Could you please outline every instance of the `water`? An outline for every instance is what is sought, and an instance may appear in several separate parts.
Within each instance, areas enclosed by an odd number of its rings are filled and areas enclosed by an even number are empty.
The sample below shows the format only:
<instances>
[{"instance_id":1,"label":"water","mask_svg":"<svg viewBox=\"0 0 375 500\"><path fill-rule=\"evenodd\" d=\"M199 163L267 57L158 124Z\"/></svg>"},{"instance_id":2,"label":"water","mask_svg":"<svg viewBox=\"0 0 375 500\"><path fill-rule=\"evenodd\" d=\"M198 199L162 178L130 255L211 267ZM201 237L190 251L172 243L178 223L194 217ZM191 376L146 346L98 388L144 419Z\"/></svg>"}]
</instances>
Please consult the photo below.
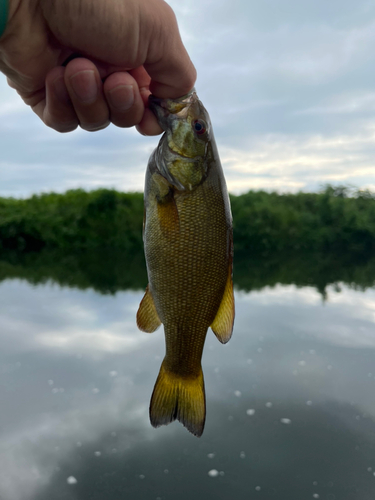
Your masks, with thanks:
<instances>
[{"instance_id":1,"label":"water","mask_svg":"<svg viewBox=\"0 0 375 500\"><path fill-rule=\"evenodd\" d=\"M119 269L120 256L103 260L103 256L47 257L23 261L9 259L0 263L0 404L0 500L117 500L121 498L158 500L223 499L276 499L373 500L375 492L375 297L373 263L369 262L340 268L336 259L323 266L305 256L289 262L264 260L262 265L246 260L238 263L239 277L236 287L237 314L233 339L223 347L209 331L203 358L207 403L207 419L203 437L197 440L178 423L157 429L151 428L148 417L149 400L164 352L163 329L149 335L136 330L135 314L143 294L144 270L139 270L141 283L132 281L124 268ZM138 270L134 260L132 266L135 276ZM97 274L93 262L100 265Z\"/></svg>"}]
</instances>

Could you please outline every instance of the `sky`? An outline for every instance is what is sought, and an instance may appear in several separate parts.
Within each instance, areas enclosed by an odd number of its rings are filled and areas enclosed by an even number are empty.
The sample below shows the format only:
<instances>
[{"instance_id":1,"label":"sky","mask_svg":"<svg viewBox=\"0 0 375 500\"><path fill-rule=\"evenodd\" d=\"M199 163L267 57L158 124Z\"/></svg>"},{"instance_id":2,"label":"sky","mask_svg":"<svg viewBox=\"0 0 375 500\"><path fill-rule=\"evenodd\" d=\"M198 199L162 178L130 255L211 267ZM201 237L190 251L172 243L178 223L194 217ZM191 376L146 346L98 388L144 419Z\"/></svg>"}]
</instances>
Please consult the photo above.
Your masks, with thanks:
<instances>
[{"instance_id":1,"label":"sky","mask_svg":"<svg viewBox=\"0 0 375 500\"><path fill-rule=\"evenodd\" d=\"M253 0L170 0L170 4L175 11L184 43L198 71L197 93L210 114L229 191L238 194L254 189L283 192L319 191L326 183L375 190L375 3L369 0L265 0L261 2ZM46 127L7 85L4 75L0 76L0 196L26 197L35 193L81 188L90 189L105 187L129 191L142 191L148 158L158 142L159 137L143 137L133 129L122 129L111 126L102 131L91 133L79 129L69 134L60 134Z\"/></svg>"}]
</instances>

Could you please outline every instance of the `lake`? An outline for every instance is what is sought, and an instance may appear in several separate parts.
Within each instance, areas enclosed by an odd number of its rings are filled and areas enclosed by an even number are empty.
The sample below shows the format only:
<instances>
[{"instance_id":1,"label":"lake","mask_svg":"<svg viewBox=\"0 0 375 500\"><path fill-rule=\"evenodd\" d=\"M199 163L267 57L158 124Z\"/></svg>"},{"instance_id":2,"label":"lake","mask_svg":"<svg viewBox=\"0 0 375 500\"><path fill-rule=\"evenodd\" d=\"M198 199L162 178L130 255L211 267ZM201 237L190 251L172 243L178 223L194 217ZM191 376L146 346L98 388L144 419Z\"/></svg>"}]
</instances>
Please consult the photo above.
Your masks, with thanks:
<instances>
[{"instance_id":1,"label":"lake","mask_svg":"<svg viewBox=\"0 0 375 500\"><path fill-rule=\"evenodd\" d=\"M308 255L252 259L242 255L235 264L236 318L233 336L229 344L221 345L209 330L203 357L208 416L203 437L196 438L177 422L155 430L149 423L148 404L164 353L163 328L150 335L137 330L135 316L146 282L143 257L93 252L76 256L49 254L19 257L12 255L0 260L0 500L110 500L273 499L374 500L375 489L375 260L348 261L338 256Z\"/></svg>"}]
</instances>

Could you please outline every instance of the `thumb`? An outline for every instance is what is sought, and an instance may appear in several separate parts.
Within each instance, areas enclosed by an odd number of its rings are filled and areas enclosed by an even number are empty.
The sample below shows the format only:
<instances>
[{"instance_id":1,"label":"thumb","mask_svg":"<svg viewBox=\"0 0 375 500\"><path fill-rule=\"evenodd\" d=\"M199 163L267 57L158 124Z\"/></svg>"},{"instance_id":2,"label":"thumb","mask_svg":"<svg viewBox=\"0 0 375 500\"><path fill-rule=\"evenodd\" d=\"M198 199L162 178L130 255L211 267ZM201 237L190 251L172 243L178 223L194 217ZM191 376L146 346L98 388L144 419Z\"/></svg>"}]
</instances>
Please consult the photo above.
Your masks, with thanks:
<instances>
[{"instance_id":1,"label":"thumb","mask_svg":"<svg viewBox=\"0 0 375 500\"><path fill-rule=\"evenodd\" d=\"M159 32L154 33L153 37L150 41L150 48L144 66L151 78L150 91L159 98L175 98L180 97L188 93L194 86L196 79L196 70L182 42L178 28L177 20L173 11L167 3L163 2L163 8L162 16L160 16L158 26Z\"/></svg>"}]
</instances>

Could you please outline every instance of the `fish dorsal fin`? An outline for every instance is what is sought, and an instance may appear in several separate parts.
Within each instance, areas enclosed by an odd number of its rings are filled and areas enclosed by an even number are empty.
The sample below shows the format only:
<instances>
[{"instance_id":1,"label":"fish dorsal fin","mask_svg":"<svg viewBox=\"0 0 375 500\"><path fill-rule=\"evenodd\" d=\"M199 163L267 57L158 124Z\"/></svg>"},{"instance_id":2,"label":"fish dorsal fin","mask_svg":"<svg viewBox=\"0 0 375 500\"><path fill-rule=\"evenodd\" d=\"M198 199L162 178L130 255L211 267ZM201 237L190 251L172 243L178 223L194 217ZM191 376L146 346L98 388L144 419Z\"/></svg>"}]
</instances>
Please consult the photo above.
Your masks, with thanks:
<instances>
[{"instance_id":1,"label":"fish dorsal fin","mask_svg":"<svg viewBox=\"0 0 375 500\"><path fill-rule=\"evenodd\" d=\"M235 309L232 276L232 266L229 266L229 269L227 281L221 303L215 318L211 326L211 328L220 342L224 344L230 340L232 333L235 313Z\"/></svg>"},{"instance_id":2,"label":"fish dorsal fin","mask_svg":"<svg viewBox=\"0 0 375 500\"><path fill-rule=\"evenodd\" d=\"M139 306L136 319L138 328L142 331L149 333L153 332L161 325L161 321L157 313L153 298L148 285L144 296Z\"/></svg>"}]
</instances>

